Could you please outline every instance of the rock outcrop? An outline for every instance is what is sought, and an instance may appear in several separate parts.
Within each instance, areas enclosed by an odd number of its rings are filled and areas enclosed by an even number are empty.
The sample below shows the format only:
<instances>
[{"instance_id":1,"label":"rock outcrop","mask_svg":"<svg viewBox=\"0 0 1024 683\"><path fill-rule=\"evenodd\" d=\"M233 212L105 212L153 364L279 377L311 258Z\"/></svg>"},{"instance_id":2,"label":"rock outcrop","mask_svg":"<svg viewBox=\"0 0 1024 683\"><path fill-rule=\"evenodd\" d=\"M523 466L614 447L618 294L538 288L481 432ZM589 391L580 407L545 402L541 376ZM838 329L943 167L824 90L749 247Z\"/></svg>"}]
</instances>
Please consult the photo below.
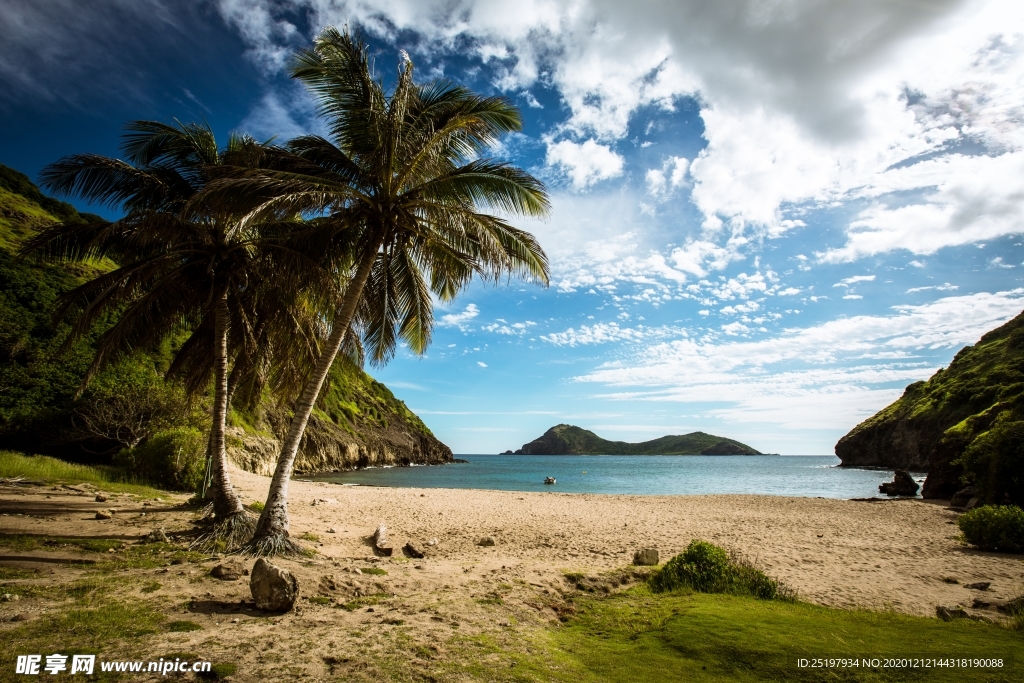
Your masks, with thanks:
<instances>
[{"instance_id":1,"label":"rock outcrop","mask_svg":"<svg viewBox=\"0 0 1024 683\"><path fill-rule=\"evenodd\" d=\"M835 452L845 466L894 468L929 473L921 493L926 498L950 498L966 484L975 484L982 499L990 502L1021 501L1024 497L1024 480L1011 472L1024 472L1024 454L1019 447L1024 430L1024 313L1006 324L983 335L976 345L966 347L957 353L949 367L938 371L929 380L910 383L899 400L857 426L836 444Z\"/></svg>"},{"instance_id":2,"label":"rock outcrop","mask_svg":"<svg viewBox=\"0 0 1024 683\"><path fill-rule=\"evenodd\" d=\"M648 441L637 443L605 440L590 431L572 425L560 424L551 428L540 437L526 444L513 454L518 455L761 455L757 450L737 441L700 432L683 435L671 435Z\"/></svg>"},{"instance_id":3,"label":"rock outcrop","mask_svg":"<svg viewBox=\"0 0 1024 683\"><path fill-rule=\"evenodd\" d=\"M907 471L902 469L897 469L894 473L894 480L891 482L884 483L879 486L879 492L883 493L890 496L915 496L920 486Z\"/></svg>"}]
</instances>

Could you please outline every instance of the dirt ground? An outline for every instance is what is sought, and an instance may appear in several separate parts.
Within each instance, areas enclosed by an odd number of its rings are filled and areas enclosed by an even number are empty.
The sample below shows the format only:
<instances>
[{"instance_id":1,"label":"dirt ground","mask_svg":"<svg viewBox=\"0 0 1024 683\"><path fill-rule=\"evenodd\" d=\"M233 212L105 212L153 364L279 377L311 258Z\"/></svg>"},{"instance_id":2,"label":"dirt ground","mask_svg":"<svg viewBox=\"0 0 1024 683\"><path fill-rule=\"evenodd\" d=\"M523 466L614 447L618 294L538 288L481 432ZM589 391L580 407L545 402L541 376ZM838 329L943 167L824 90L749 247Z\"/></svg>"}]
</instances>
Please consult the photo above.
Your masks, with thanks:
<instances>
[{"instance_id":1,"label":"dirt ground","mask_svg":"<svg viewBox=\"0 0 1024 683\"><path fill-rule=\"evenodd\" d=\"M148 565L119 570L109 599L144 602L171 621L192 621L197 630L147 635L144 654L128 644L111 644L112 652L155 658L171 651L238 665L233 680L275 680L281 677L430 680L432 671L457 669L465 653L496 658L488 649L529 649L531 638L571 609L562 597L572 590L565 573L614 578L605 584L627 585L643 575L630 566L635 549L657 547L663 562L696 538L703 538L740 553L795 590L802 600L829 606L870 608L934 617L936 605L971 605L975 598L1007 599L1024 593L1024 564L1019 557L966 550L959 542L954 512L941 505L918 501L869 502L739 495L660 497L361 487L295 481L291 485L291 533L316 552L307 558L273 560L298 576L301 596L297 610L278 616L254 609L246 576L234 582L210 577L211 568L231 558L183 553L168 546ZM120 540L125 545L103 554L65 546L19 551L14 543L0 549L0 567L25 572L5 575L4 586L61 586L87 579L137 546L148 532L162 528L180 548L185 548L195 513L182 507L185 496L150 501L126 494L108 494L107 502L95 502L96 490L84 485L74 487L0 486L0 533ZM67 607L52 595L0 603L0 634ZM232 476L246 502L263 500L270 480L236 470ZM377 525L386 524L395 550L392 557L376 557L370 538ZM408 541L427 554L421 559L406 557L401 548ZM984 593L964 587L979 580L992 584ZM110 520L96 520L96 510L114 510ZM495 546L478 545L483 536L492 536Z\"/></svg>"}]
</instances>

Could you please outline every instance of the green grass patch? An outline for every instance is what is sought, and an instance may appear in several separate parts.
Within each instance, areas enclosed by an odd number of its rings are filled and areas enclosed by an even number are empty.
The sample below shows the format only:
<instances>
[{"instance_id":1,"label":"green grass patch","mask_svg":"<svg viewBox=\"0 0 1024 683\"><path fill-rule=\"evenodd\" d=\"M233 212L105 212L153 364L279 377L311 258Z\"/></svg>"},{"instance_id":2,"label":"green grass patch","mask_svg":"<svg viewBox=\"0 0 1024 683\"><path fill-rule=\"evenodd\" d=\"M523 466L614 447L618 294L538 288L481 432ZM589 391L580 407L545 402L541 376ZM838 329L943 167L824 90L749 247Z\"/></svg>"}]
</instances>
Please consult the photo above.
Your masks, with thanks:
<instances>
[{"instance_id":1,"label":"green grass patch","mask_svg":"<svg viewBox=\"0 0 1024 683\"><path fill-rule=\"evenodd\" d=\"M310 603L323 606L333 604L333 598L325 596L309 596L305 599Z\"/></svg>"},{"instance_id":2,"label":"green grass patch","mask_svg":"<svg viewBox=\"0 0 1024 683\"><path fill-rule=\"evenodd\" d=\"M4 632L4 650L12 655L16 653L48 653L59 652L63 654L92 653L108 657L113 645L121 651L134 640L155 632L165 617L144 603L129 604L108 601L93 608L79 609L65 609ZM14 680L24 678L15 676L12 664L9 669L5 666L0 673L0 680Z\"/></svg>"},{"instance_id":3,"label":"green grass patch","mask_svg":"<svg viewBox=\"0 0 1024 683\"><path fill-rule=\"evenodd\" d=\"M265 509L265 504L260 501L252 501L247 507L251 510L255 512L261 512Z\"/></svg>"},{"instance_id":4,"label":"green grass patch","mask_svg":"<svg viewBox=\"0 0 1024 683\"><path fill-rule=\"evenodd\" d=\"M368 607L376 605L390 597L387 593L376 593L366 596L360 597L344 603L339 603L335 606L351 612L363 607Z\"/></svg>"},{"instance_id":5,"label":"green grass patch","mask_svg":"<svg viewBox=\"0 0 1024 683\"><path fill-rule=\"evenodd\" d=\"M580 598L575 602L576 614L561 627L543 631L528 645L531 652L514 654L498 648L499 657L516 662L516 666L504 665L509 674L494 680L595 681L791 681L1019 681L1024 661L1024 642L1019 632L998 625L962 620L951 622L886 613L833 609L787 601L770 601L725 594L653 594L644 586L603 598ZM1002 658L1003 668L892 668L863 666L863 658L908 658ZM843 658L856 659L858 667L824 669L798 666L798 659Z\"/></svg>"},{"instance_id":6,"label":"green grass patch","mask_svg":"<svg viewBox=\"0 0 1024 683\"><path fill-rule=\"evenodd\" d=\"M133 481L125 471L112 467L77 464L46 456L32 456L10 451L0 451L0 478L21 478L56 484L67 484L71 485L85 483L91 484L107 492L129 493L148 498L165 498L168 494L150 486Z\"/></svg>"},{"instance_id":7,"label":"green grass patch","mask_svg":"<svg viewBox=\"0 0 1024 683\"><path fill-rule=\"evenodd\" d=\"M141 591L143 593L150 593L154 592L158 590L162 587L162 584L156 581L151 581L142 586Z\"/></svg>"},{"instance_id":8,"label":"green grass patch","mask_svg":"<svg viewBox=\"0 0 1024 683\"><path fill-rule=\"evenodd\" d=\"M183 620L169 622L166 626L167 631L172 632L190 632L200 630L203 628L195 622Z\"/></svg>"},{"instance_id":9,"label":"green grass patch","mask_svg":"<svg viewBox=\"0 0 1024 683\"><path fill-rule=\"evenodd\" d=\"M387 571L382 569L378 567L364 567L359 569L363 574L376 575L387 575Z\"/></svg>"}]
</instances>

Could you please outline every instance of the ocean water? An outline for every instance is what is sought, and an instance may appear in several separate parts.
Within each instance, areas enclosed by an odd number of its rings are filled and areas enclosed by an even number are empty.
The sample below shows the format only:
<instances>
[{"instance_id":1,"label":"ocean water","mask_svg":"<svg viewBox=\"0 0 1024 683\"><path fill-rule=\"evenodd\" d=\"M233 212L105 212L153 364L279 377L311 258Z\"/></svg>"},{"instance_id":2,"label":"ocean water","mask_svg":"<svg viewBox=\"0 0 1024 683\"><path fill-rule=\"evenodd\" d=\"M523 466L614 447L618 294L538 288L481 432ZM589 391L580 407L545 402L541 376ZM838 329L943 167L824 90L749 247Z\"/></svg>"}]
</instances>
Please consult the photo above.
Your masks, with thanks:
<instances>
[{"instance_id":1,"label":"ocean water","mask_svg":"<svg viewBox=\"0 0 1024 683\"><path fill-rule=\"evenodd\" d=\"M550 456L458 455L469 462L435 466L371 468L349 472L323 474L299 478L343 484L422 488L453 488L612 494L671 495L738 493L847 499L878 496L878 484L892 480L893 470L838 468L840 460L834 456ZM547 476L556 477L556 485L544 485ZM912 473L920 482L925 474Z\"/></svg>"}]
</instances>

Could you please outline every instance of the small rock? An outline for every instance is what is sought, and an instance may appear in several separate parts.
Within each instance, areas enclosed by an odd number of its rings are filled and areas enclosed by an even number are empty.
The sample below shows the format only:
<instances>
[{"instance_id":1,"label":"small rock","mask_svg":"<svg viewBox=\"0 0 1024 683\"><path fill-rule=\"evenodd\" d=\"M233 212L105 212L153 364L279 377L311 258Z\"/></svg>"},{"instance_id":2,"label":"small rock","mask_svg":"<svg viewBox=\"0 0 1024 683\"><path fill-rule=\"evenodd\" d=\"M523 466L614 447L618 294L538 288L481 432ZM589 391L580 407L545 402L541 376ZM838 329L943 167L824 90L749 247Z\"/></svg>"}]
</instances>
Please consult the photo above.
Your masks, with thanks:
<instances>
[{"instance_id":1,"label":"small rock","mask_svg":"<svg viewBox=\"0 0 1024 683\"><path fill-rule=\"evenodd\" d=\"M10 618L10 622L20 622L29 620L29 616L24 613L19 613Z\"/></svg>"},{"instance_id":2,"label":"small rock","mask_svg":"<svg viewBox=\"0 0 1024 683\"><path fill-rule=\"evenodd\" d=\"M957 619L969 619L970 615L959 605L954 607L936 606L936 614L939 619L948 622Z\"/></svg>"},{"instance_id":3,"label":"small rock","mask_svg":"<svg viewBox=\"0 0 1024 683\"><path fill-rule=\"evenodd\" d=\"M188 560L185 558L179 557L172 560L171 561L171 565L183 565L188 563Z\"/></svg>"},{"instance_id":4,"label":"small rock","mask_svg":"<svg viewBox=\"0 0 1024 683\"><path fill-rule=\"evenodd\" d=\"M920 486L906 470L898 469L894 473L894 478L892 482L883 483L879 487L880 492L890 496L915 496Z\"/></svg>"},{"instance_id":5,"label":"small rock","mask_svg":"<svg viewBox=\"0 0 1024 683\"><path fill-rule=\"evenodd\" d=\"M241 579L245 568L237 561L217 565L209 572L212 577L225 581L235 581Z\"/></svg>"},{"instance_id":6,"label":"small rock","mask_svg":"<svg viewBox=\"0 0 1024 683\"><path fill-rule=\"evenodd\" d=\"M424 565L418 564L416 565L414 565L414 569L420 570L424 569Z\"/></svg>"},{"instance_id":7,"label":"small rock","mask_svg":"<svg viewBox=\"0 0 1024 683\"><path fill-rule=\"evenodd\" d=\"M968 486L956 492L952 497L950 504L953 507L961 508L966 506L971 499L977 496L977 489L973 486Z\"/></svg>"},{"instance_id":8,"label":"small rock","mask_svg":"<svg viewBox=\"0 0 1024 683\"><path fill-rule=\"evenodd\" d=\"M417 559L421 559L424 557L424 553L418 549L410 542L407 542L403 548L404 552L410 557ZM490 544L493 545L493 542Z\"/></svg>"},{"instance_id":9,"label":"small rock","mask_svg":"<svg viewBox=\"0 0 1024 683\"><path fill-rule=\"evenodd\" d=\"M100 510L95 512L95 519L100 520L108 520L112 518L112 515L110 511Z\"/></svg>"},{"instance_id":10,"label":"small rock","mask_svg":"<svg viewBox=\"0 0 1024 683\"><path fill-rule=\"evenodd\" d=\"M336 528L331 527L326 530L326 533L334 534L337 533L335 529Z\"/></svg>"},{"instance_id":11,"label":"small rock","mask_svg":"<svg viewBox=\"0 0 1024 683\"><path fill-rule=\"evenodd\" d=\"M657 549L649 548L644 548L646 549L637 550L634 555L633 564L643 566L653 566L659 564L659 554Z\"/></svg>"},{"instance_id":12,"label":"small rock","mask_svg":"<svg viewBox=\"0 0 1024 683\"><path fill-rule=\"evenodd\" d=\"M164 531L161 527L160 529L155 529L148 533L142 540L146 543L156 543L158 542L167 543L168 539Z\"/></svg>"},{"instance_id":13,"label":"small rock","mask_svg":"<svg viewBox=\"0 0 1024 683\"><path fill-rule=\"evenodd\" d=\"M989 582L977 582L975 583L965 584L964 587L968 589L974 590L985 591L990 587L991 583Z\"/></svg>"},{"instance_id":14,"label":"small rock","mask_svg":"<svg viewBox=\"0 0 1024 683\"><path fill-rule=\"evenodd\" d=\"M951 584L959 584L959 582L956 578L952 577L943 577L942 580L944 583Z\"/></svg>"},{"instance_id":15,"label":"small rock","mask_svg":"<svg viewBox=\"0 0 1024 683\"><path fill-rule=\"evenodd\" d=\"M478 540L477 545L485 547L491 547L496 545L494 538L490 536L484 536Z\"/></svg>"},{"instance_id":16,"label":"small rock","mask_svg":"<svg viewBox=\"0 0 1024 683\"><path fill-rule=\"evenodd\" d=\"M438 539L434 538L427 542L428 547L429 546L436 546L438 543Z\"/></svg>"},{"instance_id":17,"label":"small rock","mask_svg":"<svg viewBox=\"0 0 1024 683\"><path fill-rule=\"evenodd\" d=\"M234 620L233 618L231 623L238 624L236 623L240 623L240 619L236 618Z\"/></svg>"},{"instance_id":18,"label":"small rock","mask_svg":"<svg viewBox=\"0 0 1024 683\"><path fill-rule=\"evenodd\" d=\"M361 574L363 573L361 569L357 567L351 569L352 573L357 574Z\"/></svg>"},{"instance_id":19,"label":"small rock","mask_svg":"<svg viewBox=\"0 0 1024 683\"><path fill-rule=\"evenodd\" d=\"M101 494L97 494L95 497L95 502L107 502L108 498L105 495Z\"/></svg>"},{"instance_id":20,"label":"small rock","mask_svg":"<svg viewBox=\"0 0 1024 683\"><path fill-rule=\"evenodd\" d=\"M371 608L367 608L366 612L371 612L371 613L375 611L374 608L370 607Z\"/></svg>"},{"instance_id":21,"label":"small rock","mask_svg":"<svg viewBox=\"0 0 1024 683\"><path fill-rule=\"evenodd\" d=\"M20 595L15 594L5 593L0 598L0 602L12 602L20 600Z\"/></svg>"},{"instance_id":22,"label":"small rock","mask_svg":"<svg viewBox=\"0 0 1024 683\"><path fill-rule=\"evenodd\" d=\"M256 604L257 608L270 611L281 612L287 611L292 609L299 595L299 585L297 579L292 573L285 569L274 565L263 558L259 558L253 567L250 582L250 589Z\"/></svg>"},{"instance_id":23,"label":"small rock","mask_svg":"<svg viewBox=\"0 0 1024 683\"><path fill-rule=\"evenodd\" d=\"M972 608L977 609L985 609L991 607L992 603L986 600L979 598L974 598L972 605Z\"/></svg>"},{"instance_id":24,"label":"small rock","mask_svg":"<svg viewBox=\"0 0 1024 683\"><path fill-rule=\"evenodd\" d=\"M321 578L318 586L320 593L325 593L337 591L340 587L337 581L333 575L326 575Z\"/></svg>"}]
</instances>

